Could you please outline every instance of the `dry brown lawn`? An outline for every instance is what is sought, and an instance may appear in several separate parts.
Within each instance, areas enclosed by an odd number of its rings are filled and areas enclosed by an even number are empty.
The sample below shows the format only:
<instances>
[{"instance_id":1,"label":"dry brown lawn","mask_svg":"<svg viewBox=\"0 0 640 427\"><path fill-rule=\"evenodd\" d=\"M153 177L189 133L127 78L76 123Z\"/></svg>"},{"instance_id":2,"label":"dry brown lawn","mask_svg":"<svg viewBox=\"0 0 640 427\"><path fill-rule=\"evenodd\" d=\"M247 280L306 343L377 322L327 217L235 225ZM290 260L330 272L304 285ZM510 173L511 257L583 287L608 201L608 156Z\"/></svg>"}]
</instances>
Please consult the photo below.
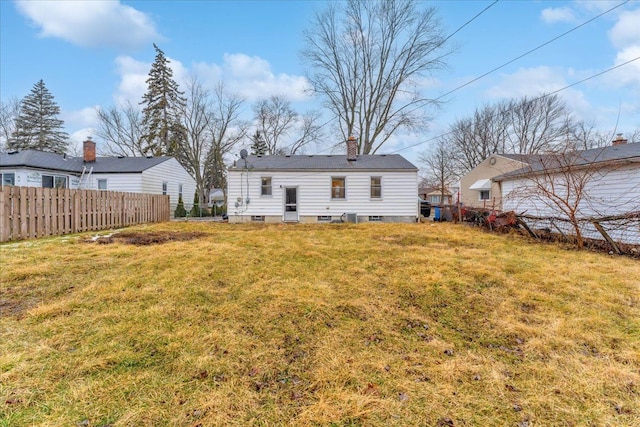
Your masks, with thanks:
<instances>
[{"instance_id":1,"label":"dry brown lawn","mask_svg":"<svg viewBox=\"0 0 640 427\"><path fill-rule=\"evenodd\" d=\"M491 235L472 228L450 224L268 225L239 225L204 223L170 223L126 229L126 233L92 242L85 235L0 245L0 426L530 426L640 426L640 262L628 258L572 250L552 244L537 244L516 235Z\"/></svg>"}]
</instances>

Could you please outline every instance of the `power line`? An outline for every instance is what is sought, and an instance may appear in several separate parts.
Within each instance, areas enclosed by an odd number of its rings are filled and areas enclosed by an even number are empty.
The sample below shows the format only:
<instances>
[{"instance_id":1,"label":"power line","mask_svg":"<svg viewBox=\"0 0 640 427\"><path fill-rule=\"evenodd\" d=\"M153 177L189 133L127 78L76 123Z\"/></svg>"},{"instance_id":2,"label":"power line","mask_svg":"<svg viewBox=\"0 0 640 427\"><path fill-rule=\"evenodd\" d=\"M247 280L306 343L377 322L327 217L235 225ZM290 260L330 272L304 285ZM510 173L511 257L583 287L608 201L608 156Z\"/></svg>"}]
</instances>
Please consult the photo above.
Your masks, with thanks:
<instances>
[{"instance_id":1,"label":"power line","mask_svg":"<svg viewBox=\"0 0 640 427\"><path fill-rule=\"evenodd\" d=\"M528 51L497 67L469 81L442 95L434 100L437 101L491 74L520 59L552 43L578 29L608 13L628 3L631 0L626 0L621 3L582 23L575 27Z\"/></svg>"},{"instance_id":2,"label":"power line","mask_svg":"<svg viewBox=\"0 0 640 427\"><path fill-rule=\"evenodd\" d=\"M479 17L496 4L497 4L499 0L495 0L479 12L460 26L454 31L444 39L436 46L430 51L432 51L440 47L447 41L456 34L478 18ZM342 143L338 143L317 152L316 151L316 155L322 153L328 150L332 150ZM319 127L323 127L338 117L337 113L334 117ZM285 148L293 147L293 144L291 144Z\"/></svg>"},{"instance_id":3,"label":"power line","mask_svg":"<svg viewBox=\"0 0 640 427\"><path fill-rule=\"evenodd\" d=\"M540 100L570 88L577 85L615 70L631 63L635 61L640 60L640 56L637 57L595 74L583 79L573 83L551 92L542 95L536 98L531 99L529 102L530 103ZM395 154L400 152L437 139L449 135L455 131L450 131L445 133L441 134L420 142L416 143L395 151L390 152L390 154Z\"/></svg>"}]
</instances>

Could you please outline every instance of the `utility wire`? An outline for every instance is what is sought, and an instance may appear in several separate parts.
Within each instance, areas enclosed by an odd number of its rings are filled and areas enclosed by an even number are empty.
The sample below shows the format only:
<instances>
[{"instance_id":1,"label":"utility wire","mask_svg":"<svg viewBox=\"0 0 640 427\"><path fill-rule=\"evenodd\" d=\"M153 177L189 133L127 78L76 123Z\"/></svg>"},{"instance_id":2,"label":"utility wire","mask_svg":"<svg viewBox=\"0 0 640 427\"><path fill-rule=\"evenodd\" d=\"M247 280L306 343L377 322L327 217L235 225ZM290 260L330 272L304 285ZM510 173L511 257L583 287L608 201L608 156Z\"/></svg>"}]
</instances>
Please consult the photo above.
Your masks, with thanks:
<instances>
[{"instance_id":1,"label":"utility wire","mask_svg":"<svg viewBox=\"0 0 640 427\"><path fill-rule=\"evenodd\" d=\"M608 13L628 3L631 0L626 0L621 3L582 23L544 43L526 52L499 66L469 81L438 97L433 101L437 101L491 74L534 52L544 47L580 28Z\"/></svg>"},{"instance_id":2,"label":"utility wire","mask_svg":"<svg viewBox=\"0 0 640 427\"><path fill-rule=\"evenodd\" d=\"M499 0L495 0L479 12L460 26L435 47L431 50L434 50L440 47L447 41L463 29L474 21L492 7L499 2ZM341 142L319 151L315 154L320 154L326 151L332 150L343 143ZM337 114L328 121L322 125L321 124L320 129L335 119L338 115ZM284 148L290 148L294 144L291 144Z\"/></svg>"},{"instance_id":3,"label":"utility wire","mask_svg":"<svg viewBox=\"0 0 640 427\"><path fill-rule=\"evenodd\" d=\"M640 56L627 61L590 76L579 81L573 83L551 92L542 95L536 98L531 99L528 103L532 103L558 93L565 90L577 85L615 70L631 63L635 61L640 60ZM390 152L389 154L395 154L400 152L437 139L449 135L455 131L450 131L445 133L441 134L420 142L416 143L395 151ZM506 110L502 113L509 111L510 110Z\"/></svg>"},{"instance_id":4,"label":"utility wire","mask_svg":"<svg viewBox=\"0 0 640 427\"><path fill-rule=\"evenodd\" d=\"M631 0L625 0L617 5L595 16L584 22L528 51L489 71L441 95L432 101L439 101L451 94L489 75L538 50L548 45L569 34L599 18L628 3ZM466 22L445 39L443 42L449 39L497 3L500 0L496 0ZM398 151L401 151L449 134L449 132L419 143L411 145ZM318 151L318 154L327 150ZM605 71L606 72L616 69L615 68ZM576 85L583 81L575 83ZM595 75L590 78L597 77ZM550 94L546 94L548 97Z\"/></svg>"}]
</instances>

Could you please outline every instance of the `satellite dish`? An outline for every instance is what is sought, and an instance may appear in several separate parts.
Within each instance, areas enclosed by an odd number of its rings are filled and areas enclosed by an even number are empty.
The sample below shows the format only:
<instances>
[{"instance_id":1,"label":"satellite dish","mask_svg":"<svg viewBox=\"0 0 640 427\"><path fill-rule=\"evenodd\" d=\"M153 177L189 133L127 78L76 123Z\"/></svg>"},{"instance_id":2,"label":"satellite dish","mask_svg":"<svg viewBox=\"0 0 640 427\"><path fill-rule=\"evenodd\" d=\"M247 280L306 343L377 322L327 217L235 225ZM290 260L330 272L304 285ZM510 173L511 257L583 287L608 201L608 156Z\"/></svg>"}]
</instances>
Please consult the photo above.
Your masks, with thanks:
<instances>
[{"instance_id":1,"label":"satellite dish","mask_svg":"<svg viewBox=\"0 0 640 427\"><path fill-rule=\"evenodd\" d=\"M240 152L240 156L242 159L246 159L248 155L248 153L246 149L242 149Z\"/></svg>"}]
</instances>

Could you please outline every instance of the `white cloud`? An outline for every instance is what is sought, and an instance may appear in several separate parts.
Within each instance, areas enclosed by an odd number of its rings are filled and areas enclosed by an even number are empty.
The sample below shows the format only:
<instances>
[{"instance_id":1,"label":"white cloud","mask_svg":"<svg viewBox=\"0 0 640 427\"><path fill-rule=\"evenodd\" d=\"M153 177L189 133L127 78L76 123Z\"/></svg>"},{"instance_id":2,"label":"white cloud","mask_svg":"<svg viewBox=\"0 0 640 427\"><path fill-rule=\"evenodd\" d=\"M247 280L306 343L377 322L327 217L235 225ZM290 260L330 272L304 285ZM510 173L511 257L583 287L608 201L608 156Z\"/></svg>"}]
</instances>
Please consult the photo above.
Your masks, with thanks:
<instances>
[{"instance_id":1,"label":"white cloud","mask_svg":"<svg viewBox=\"0 0 640 427\"><path fill-rule=\"evenodd\" d=\"M273 95L283 95L292 102L301 101L308 101L309 97L305 92L309 85L305 77L285 74L274 74L271 70L270 64L264 59L241 54L225 54L221 65L202 62L194 63L190 69L184 66L180 61L168 58L173 72L173 77L183 88L186 81L191 75L195 75L204 86L211 89L215 87L218 83L223 82L227 90L245 98L250 102ZM146 82L151 64L138 61L129 56L121 56L116 59L117 72L120 76L120 81L114 99L116 103L122 105L128 102L135 104L139 103L147 88Z\"/></svg>"},{"instance_id":2,"label":"white cloud","mask_svg":"<svg viewBox=\"0 0 640 427\"><path fill-rule=\"evenodd\" d=\"M80 110L70 111L63 111L62 118L65 122L65 124L73 128L82 127L86 127L95 126L97 123L97 115L96 110L99 106L90 106L92 107L87 107Z\"/></svg>"},{"instance_id":3,"label":"white cloud","mask_svg":"<svg viewBox=\"0 0 640 427\"><path fill-rule=\"evenodd\" d=\"M271 69L270 64L265 60L259 57L242 54L224 54L223 63L219 68L210 66L210 70L219 72L221 78L229 89L251 101L273 95L283 95L291 101L305 101L310 97L304 92L309 88L309 84L305 77L286 74L274 74Z\"/></svg>"},{"instance_id":4,"label":"white cloud","mask_svg":"<svg viewBox=\"0 0 640 427\"><path fill-rule=\"evenodd\" d=\"M625 11L620 14L616 23L613 28L609 32L609 36L615 48L621 49L629 46L630 45L640 45L640 8L632 11Z\"/></svg>"},{"instance_id":5,"label":"white cloud","mask_svg":"<svg viewBox=\"0 0 640 427\"><path fill-rule=\"evenodd\" d=\"M487 95L494 98L519 98L525 96L530 98L557 91L565 87L569 84L566 80L563 71L546 66L541 66L532 68L522 68L512 74L507 75L503 75L502 81L498 85L494 86L488 91ZM574 88L561 90L558 94L567 104L568 108L579 118L583 118L587 119L592 117L592 107L586 98L583 92ZM569 74L575 75L575 70L570 70Z\"/></svg>"},{"instance_id":6,"label":"white cloud","mask_svg":"<svg viewBox=\"0 0 640 427\"><path fill-rule=\"evenodd\" d=\"M157 31L153 22L147 15L129 6L122 4L118 1L71 1L67 0L49 1L37 1L17 0L16 4L17 10L28 18L41 30L40 35L44 37L57 37L83 47L110 47L128 49L136 48L152 42L162 38Z\"/></svg>"},{"instance_id":7,"label":"white cloud","mask_svg":"<svg viewBox=\"0 0 640 427\"><path fill-rule=\"evenodd\" d=\"M116 92L114 95L114 100L117 105L124 105L128 102L136 106L140 101L147 88L146 82L151 64L138 61L128 56L120 56L115 59L118 74L120 75L120 81Z\"/></svg>"},{"instance_id":8,"label":"white cloud","mask_svg":"<svg viewBox=\"0 0 640 427\"><path fill-rule=\"evenodd\" d=\"M542 20L546 23L551 24L560 22L565 23L572 23L576 21L576 17L573 10L568 7L563 7L559 8L546 8L542 11L541 16Z\"/></svg>"},{"instance_id":9,"label":"white cloud","mask_svg":"<svg viewBox=\"0 0 640 427\"><path fill-rule=\"evenodd\" d=\"M607 80L613 87L631 86L635 86L635 90L640 94L640 59L638 59L613 71L607 76ZM615 66L635 59L640 57L640 44L625 48L618 52L615 61Z\"/></svg>"}]
</instances>

